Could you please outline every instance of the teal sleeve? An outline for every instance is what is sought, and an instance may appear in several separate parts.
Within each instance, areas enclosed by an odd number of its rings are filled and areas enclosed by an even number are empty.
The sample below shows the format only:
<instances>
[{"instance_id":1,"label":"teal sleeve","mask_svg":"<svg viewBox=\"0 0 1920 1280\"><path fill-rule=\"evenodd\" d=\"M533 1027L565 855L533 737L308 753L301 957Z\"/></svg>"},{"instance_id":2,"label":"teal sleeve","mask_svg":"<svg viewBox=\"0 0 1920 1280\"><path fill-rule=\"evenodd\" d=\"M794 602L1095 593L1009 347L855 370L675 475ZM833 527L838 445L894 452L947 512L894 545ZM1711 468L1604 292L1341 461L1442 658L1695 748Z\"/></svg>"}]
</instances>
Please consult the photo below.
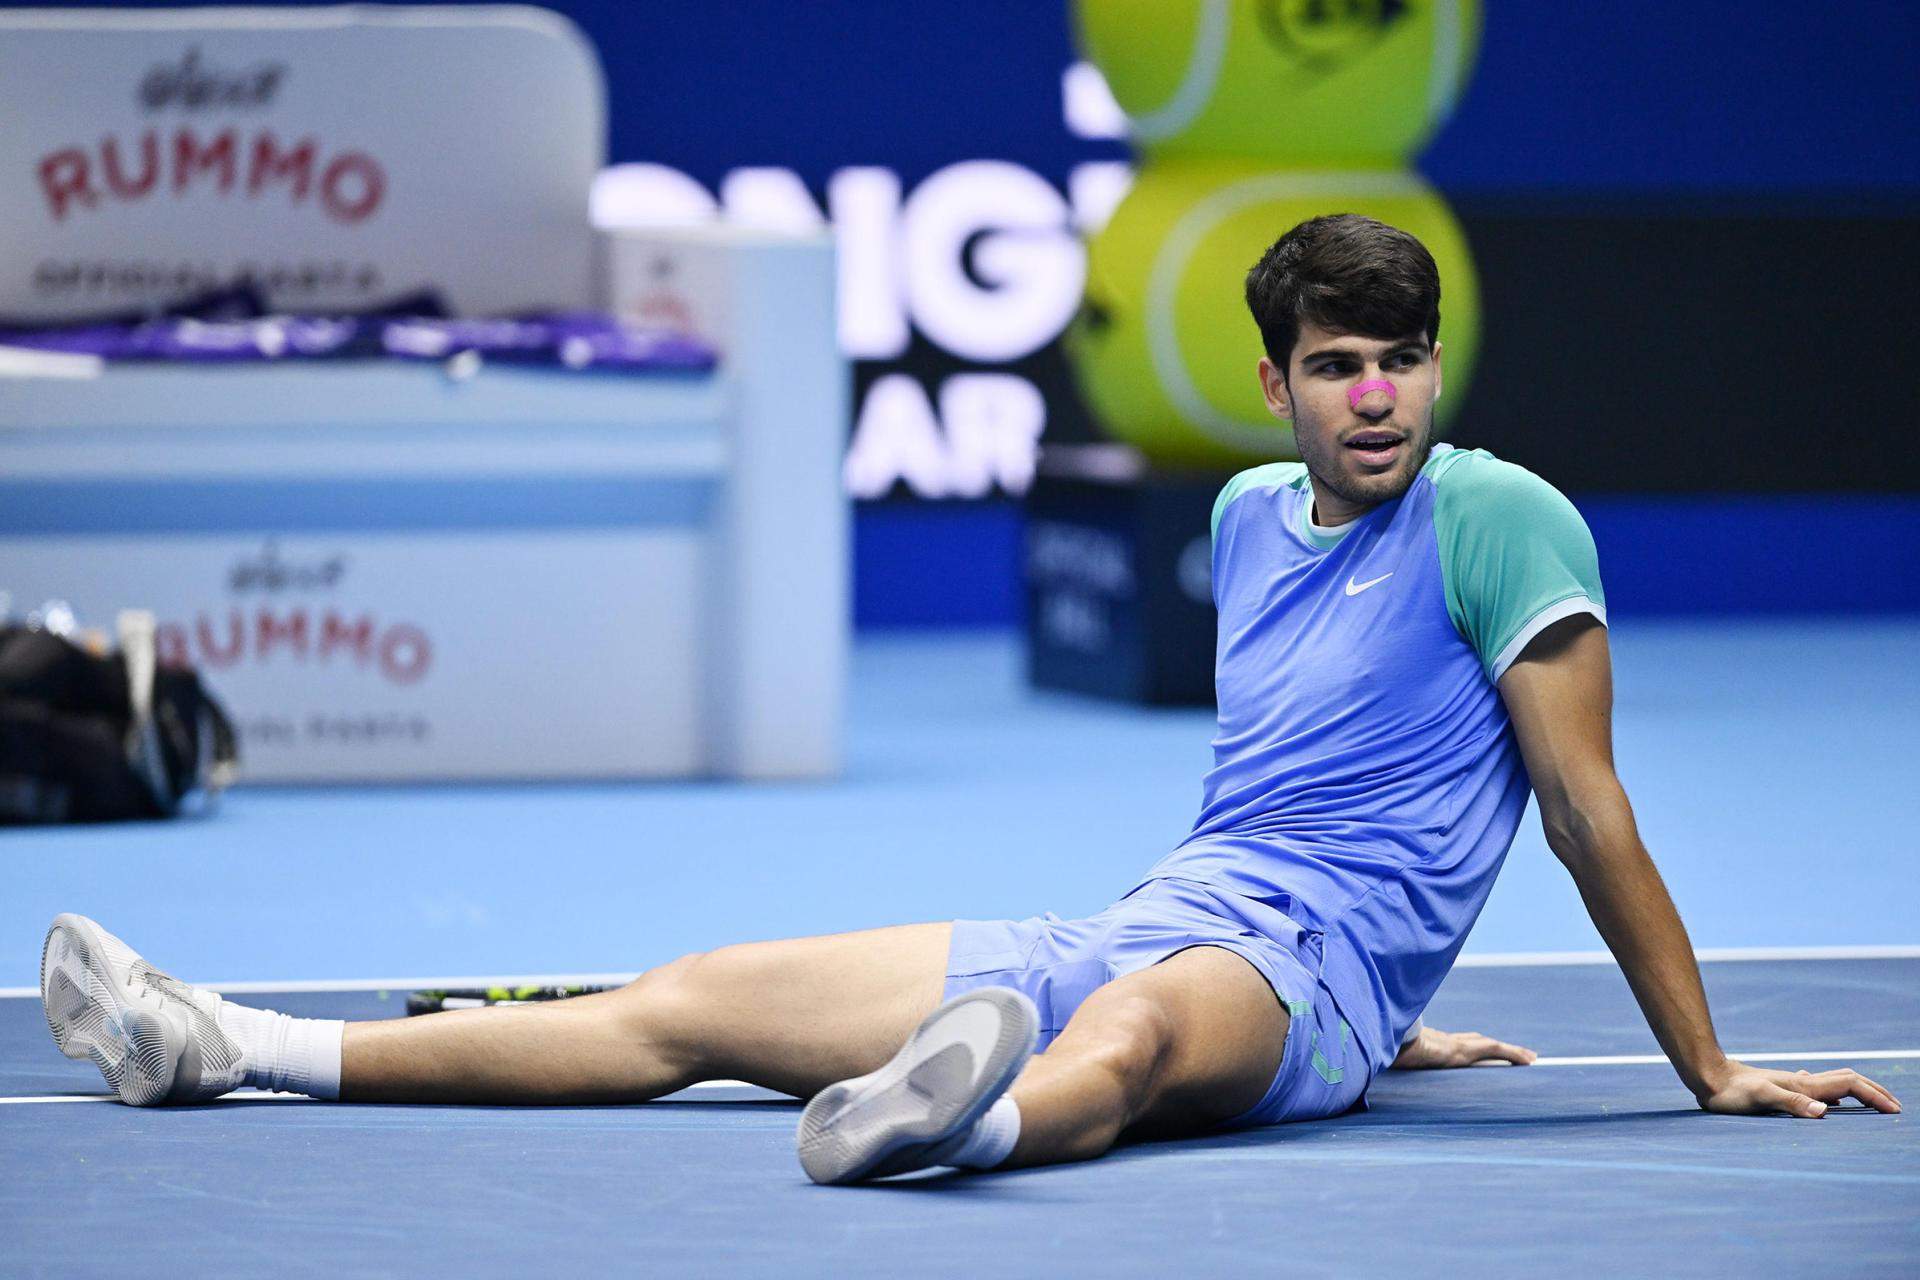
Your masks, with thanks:
<instances>
[{"instance_id":1,"label":"teal sleeve","mask_svg":"<svg viewBox=\"0 0 1920 1280\"><path fill-rule=\"evenodd\" d=\"M1462 458L1437 481L1434 516L1449 614L1460 634L1473 646L1488 677L1496 682L1531 639L1552 622L1583 612L1607 620L1594 539L1574 505L1553 486L1523 468L1475 450Z\"/></svg>"}]
</instances>

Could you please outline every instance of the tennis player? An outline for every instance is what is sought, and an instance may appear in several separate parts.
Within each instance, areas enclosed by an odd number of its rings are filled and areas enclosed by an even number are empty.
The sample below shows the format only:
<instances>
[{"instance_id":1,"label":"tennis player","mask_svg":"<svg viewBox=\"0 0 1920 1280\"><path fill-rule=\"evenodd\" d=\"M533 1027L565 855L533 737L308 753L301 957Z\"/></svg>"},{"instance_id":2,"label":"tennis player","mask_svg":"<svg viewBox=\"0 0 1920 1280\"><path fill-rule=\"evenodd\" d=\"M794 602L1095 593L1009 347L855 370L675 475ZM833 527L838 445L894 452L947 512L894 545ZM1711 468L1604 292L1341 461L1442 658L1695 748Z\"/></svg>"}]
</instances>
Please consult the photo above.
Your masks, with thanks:
<instances>
[{"instance_id":1,"label":"tennis player","mask_svg":"<svg viewBox=\"0 0 1920 1280\"><path fill-rule=\"evenodd\" d=\"M1439 273L1413 236L1363 217L1314 218L1283 235L1248 273L1245 295L1264 342L1258 384L1274 417L1291 422L1301 460L1252 468L1228 483L1213 510L1213 580L1219 612L1215 757L1193 832L1110 907L1082 920L957 921L722 948L670 962L615 991L556 1002L343 1025L246 1008L167 977L85 917L59 916L46 941L41 986L50 1028L65 1053L93 1058L122 1100L136 1104L205 1100L244 1085L366 1102L637 1103L709 1078L736 1078L810 1099L799 1126L800 1163L814 1180L834 1184L938 1165L979 1169L1093 1158L1124 1136L1178 1136L1336 1115L1358 1105L1381 1070L1533 1060L1522 1047L1421 1026L1421 1017L1486 899L1533 791L1549 844L1569 872L1683 1084L1706 1110L1816 1117L1849 1096L1884 1113L1900 1109L1887 1090L1850 1070L1788 1073L1745 1066L1719 1048L1686 931L1642 842L1611 757L1611 672L1595 545L1575 508L1543 479L1486 453L1433 442L1433 408L1443 388Z\"/></svg>"}]
</instances>

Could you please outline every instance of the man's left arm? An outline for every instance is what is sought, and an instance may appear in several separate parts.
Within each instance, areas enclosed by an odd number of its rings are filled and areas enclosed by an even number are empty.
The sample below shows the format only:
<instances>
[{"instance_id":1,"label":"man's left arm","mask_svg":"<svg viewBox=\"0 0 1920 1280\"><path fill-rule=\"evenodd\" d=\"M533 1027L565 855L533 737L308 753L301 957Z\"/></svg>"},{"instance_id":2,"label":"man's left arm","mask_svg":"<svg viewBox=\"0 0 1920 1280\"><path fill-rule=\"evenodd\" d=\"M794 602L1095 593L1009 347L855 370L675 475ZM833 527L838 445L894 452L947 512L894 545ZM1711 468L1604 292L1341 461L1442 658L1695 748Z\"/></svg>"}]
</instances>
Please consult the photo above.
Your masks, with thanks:
<instances>
[{"instance_id":1,"label":"man's left arm","mask_svg":"<svg viewBox=\"0 0 1920 1280\"><path fill-rule=\"evenodd\" d=\"M1900 1104L1884 1088L1850 1070L1785 1072L1755 1068L1727 1057L1717 1042L1692 947L1670 895L1639 837L1630 805L1614 770L1611 746L1612 682L1606 628L1590 615L1575 615L1543 629L1501 676L1498 684L1537 797L1547 843L1572 876L1593 922L1622 969L1650 1027L1678 1074L1704 1109L1729 1113L1787 1112L1807 1118L1822 1116L1828 1104L1851 1096L1880 1111L1897 1112Z\"/></svg>"}]
</instances>

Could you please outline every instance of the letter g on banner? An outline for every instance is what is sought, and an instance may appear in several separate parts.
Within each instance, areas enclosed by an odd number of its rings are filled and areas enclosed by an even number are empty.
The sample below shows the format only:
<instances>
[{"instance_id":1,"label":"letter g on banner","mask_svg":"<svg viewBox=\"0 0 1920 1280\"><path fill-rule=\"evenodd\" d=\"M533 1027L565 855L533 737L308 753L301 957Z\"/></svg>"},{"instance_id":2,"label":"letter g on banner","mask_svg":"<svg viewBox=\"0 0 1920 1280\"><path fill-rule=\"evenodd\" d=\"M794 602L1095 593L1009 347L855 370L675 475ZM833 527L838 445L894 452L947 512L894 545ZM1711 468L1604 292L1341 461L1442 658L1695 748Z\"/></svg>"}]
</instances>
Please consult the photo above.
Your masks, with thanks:
<instances>
[{"instance_id":1,"label":"letter g on banner","mask_svg":"<svg viewBox=\"0 0 1920 1280\"><path fill-rule=\"evenodd\" d=\"M1070 227L1067 201L1050 183L1024 167L1004 161L982 160L958 163L938 171L917 186L903 208L907 287L913 320L932 341L965 358L991 362L1019 359L1059 335L1078 305L1085 276L1085 251Z\"/></svg>"}]
</instances>

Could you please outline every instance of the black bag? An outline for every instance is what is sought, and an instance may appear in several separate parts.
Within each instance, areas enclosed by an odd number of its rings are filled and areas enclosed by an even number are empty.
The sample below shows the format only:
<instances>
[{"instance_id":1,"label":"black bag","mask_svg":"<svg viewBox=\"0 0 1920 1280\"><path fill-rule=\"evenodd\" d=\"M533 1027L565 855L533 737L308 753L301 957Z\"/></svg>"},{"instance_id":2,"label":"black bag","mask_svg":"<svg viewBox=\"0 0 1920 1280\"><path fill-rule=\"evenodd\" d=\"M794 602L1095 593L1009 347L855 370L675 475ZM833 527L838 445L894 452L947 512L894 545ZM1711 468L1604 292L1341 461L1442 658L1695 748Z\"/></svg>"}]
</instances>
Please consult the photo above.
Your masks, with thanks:
<instances>
[{"instance_id":1,"label":"black bag","mask_svg":"<svg viewBox=\"0 0 1920 1280\"><path fill-rule=\"evenodd\" d=\"M169 817L196 795L210 800L231 781L237 766L237 743L229 719L189 668L160 668L155 659L153 618L148 614L128 612L120 618L120 652L100 655L46 630L0 625L0 825Z\"/></svg>"}]
</instances>

